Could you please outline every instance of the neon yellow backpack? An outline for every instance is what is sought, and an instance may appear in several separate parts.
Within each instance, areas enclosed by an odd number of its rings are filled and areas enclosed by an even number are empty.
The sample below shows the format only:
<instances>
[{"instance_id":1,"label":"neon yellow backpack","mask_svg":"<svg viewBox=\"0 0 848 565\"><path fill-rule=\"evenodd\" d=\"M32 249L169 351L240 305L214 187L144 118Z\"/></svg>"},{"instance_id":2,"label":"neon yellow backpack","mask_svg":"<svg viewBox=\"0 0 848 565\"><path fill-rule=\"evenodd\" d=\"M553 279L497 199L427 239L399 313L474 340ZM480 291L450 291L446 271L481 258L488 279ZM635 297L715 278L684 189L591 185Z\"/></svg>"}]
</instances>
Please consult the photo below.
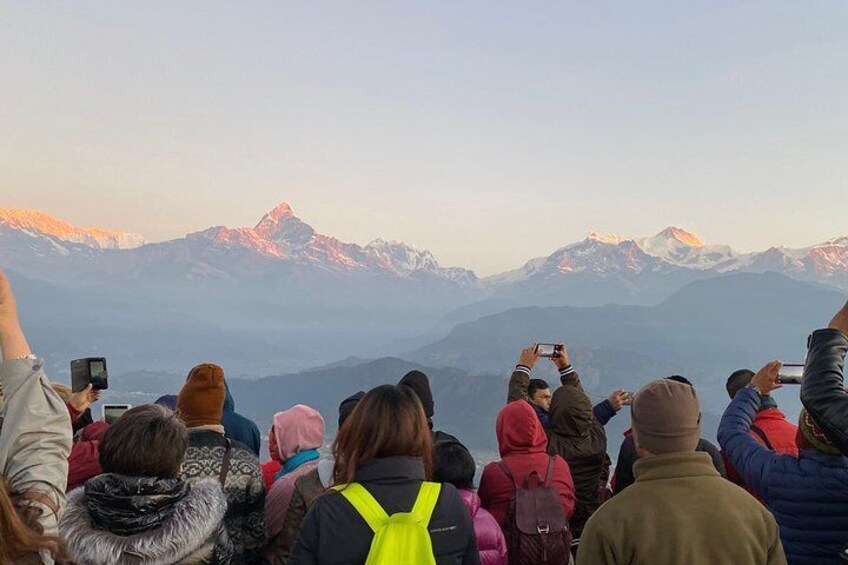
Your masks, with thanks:
<instances>
[{"instance_id":1,"label":"neon yellow backpack","mask_svg":"<svg viewBox=\"0 0 848 565\"><path fill-rule=\"evenodd\" d=\"M374 536L365 565L436 565L428 526L441 491L441 484L423 481L412 511L408 513L398 513L388 516L382 507L362 485L355 483L335 487L353 506L374 532Z\"/></svg>"}]
</instances>

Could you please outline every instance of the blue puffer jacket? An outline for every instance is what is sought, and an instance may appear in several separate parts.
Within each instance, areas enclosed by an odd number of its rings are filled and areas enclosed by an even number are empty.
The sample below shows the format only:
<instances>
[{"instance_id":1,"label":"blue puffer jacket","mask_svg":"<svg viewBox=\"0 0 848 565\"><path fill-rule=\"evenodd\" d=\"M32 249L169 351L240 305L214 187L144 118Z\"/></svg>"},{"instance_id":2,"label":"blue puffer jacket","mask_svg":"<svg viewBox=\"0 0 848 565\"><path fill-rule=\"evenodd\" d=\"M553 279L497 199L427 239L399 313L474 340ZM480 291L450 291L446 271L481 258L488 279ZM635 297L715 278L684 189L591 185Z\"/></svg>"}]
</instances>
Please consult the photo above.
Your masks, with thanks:
<instances>
[{"instance_id":1,"label":"blue puffer jacket","mask_svg":"<svg viewBox=\"0 0 848 565\"><path fill-rule=\"evenodd\" d=\"M839 554L848 540L848 458L807 449L801 450L798 459L769 450L748 434L760 404L759 395L752 389L746 388L739 392L723 415L718 432L719 442L747 485L765 502L776 518L788 563L794 565L840 563Z\"/></svg>"}]
</instances>

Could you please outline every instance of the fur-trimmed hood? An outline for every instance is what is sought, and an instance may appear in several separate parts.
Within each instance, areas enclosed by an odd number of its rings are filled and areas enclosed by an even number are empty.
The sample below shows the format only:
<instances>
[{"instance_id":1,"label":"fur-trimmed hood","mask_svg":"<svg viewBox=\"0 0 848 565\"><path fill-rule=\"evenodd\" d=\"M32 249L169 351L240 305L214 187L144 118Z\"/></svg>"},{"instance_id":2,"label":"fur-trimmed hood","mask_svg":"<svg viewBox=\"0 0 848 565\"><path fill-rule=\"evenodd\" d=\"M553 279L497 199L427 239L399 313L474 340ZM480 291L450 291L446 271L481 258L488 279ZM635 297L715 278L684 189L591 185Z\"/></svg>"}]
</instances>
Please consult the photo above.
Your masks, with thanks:
<instances>
[{"instance_id":1,"label":"fur-trimmed hood","mask_svg":"<svg viewBox=\"0 0 848 565\"><path fill-rule=\"evenodd\" d=\"M161 522L160 526L132 535L118 535L106 530L96 529L90 514L84 488L76 489L69 494L67 508L59 525L60 533L66 541L68 550L74 562L89 565L164 565L215 562L216 544L220 535L227 536L221 525L228 506L220 485L216 479L204 479L192 483L186 496L175 503L172 514Z\"/></svg>"}]
</instances>

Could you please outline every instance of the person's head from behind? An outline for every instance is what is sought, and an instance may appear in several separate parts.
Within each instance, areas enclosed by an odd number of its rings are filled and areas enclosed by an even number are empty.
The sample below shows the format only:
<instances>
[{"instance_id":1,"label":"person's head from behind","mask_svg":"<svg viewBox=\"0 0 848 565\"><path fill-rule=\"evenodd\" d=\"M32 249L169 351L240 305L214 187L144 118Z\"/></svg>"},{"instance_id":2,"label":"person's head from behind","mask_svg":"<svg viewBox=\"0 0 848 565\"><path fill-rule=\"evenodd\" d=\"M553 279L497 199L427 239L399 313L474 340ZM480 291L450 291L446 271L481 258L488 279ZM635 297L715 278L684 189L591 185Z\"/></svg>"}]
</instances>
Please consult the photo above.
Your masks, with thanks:
<instances>
[{"instance_id":1,"label":"person's head from behind","mask_svg":"<svg viewBox=\"0 0 848 565\"><path fill-rule=\"evenodd\" d=\"M631 411L633 433L637 451L640 457L665 455L673 453L694 452L700 440L701 428L701 415L699 401L696 391L691 385L670 379L660 379L647 384L634 396Z\"/></svg>"},{"instance_id":2,"label":"person's head from behind","mask_svg":"<svg viewBox=\"0 0 848 565\"><path fill-rule=\"evenodd\" d=\"M99 459L103 472L138 477L175 478L180 475L188 443L188 433L185 425L172 411L159 405L143 405L129 410L114 422L105 433L99 445Z\"/></svg>"},{"instance_id":3,"label":"person's head from behind","mask_svg":"<svg viewBox=\"0 0 848 565\"><path fill-rule=\"evenodd\" d=\"M347 484L354 481L357 467L374 459L392 457L413 457L423 459L426 477L431 476L432 462L432 449L431 436L424 411L419 399L409 387L388 385L383 385L370 390L358 403L339 431L333 446L335 461L335 484Z\"/></svg>"},{"instance_id":4,"label":"person's head from behind","mask_svg":"<svg viewBox=\"0 0 848 565\"><path fill-rule=\"evenodd\" d=\"M755 374L754 372L748 369L740 369L731 374L726 383L726 390L731 400L734 399L738 392L747 386L751 381Z\"/></svg>"},{"instance_id":5,"label":"person's head from behind","mask_svg":"<svg viewBox=\"0 0 848 565\"><path fill-rule=\"evenodd\" d=\"M476 468L474 460L467 448L457 441L439 441L434 445L433 468L433 480L440 483L450 483L458 489L472 489Z\"/></svg>"},{"instance_id":6,"label":"person's head from behind","mask_svg":"<svg viewBox=\"0 0 848 565\"><path fill-rule=\"evenodd\" d=\"M194 367L189 374L186 381L177 398L177 412L182 419L189 428L220 425L222 416L226 392L223 369L216 365L207 363Z\"/></svg>"},{"instance_id":7,"label":"person's head from behind","mask_svg":"<svg viewBox=\"0 0 848 565\"><path fill-rule=\"evenodd\" d=\"M303 405L297 405L287 410L276 414L274 418L274 430L280 462L284 463L299 453L320 448L323 444L324 428L324 420L320 413L311 407Z\"/></svg>"},{"instance_id":8,"label":"person's head from behind","mask_svg":"<svg viewBox=\"0 0 848 565\"><path fill-rule=\"evenodd\" d=\"M530 379L528 387L528 397L531 403L540 407L549 411L552 398L550 387L547 382L541 379Z\"/></svg>"},{"instance_id":9,"label":"person's head from behind","mask_svg":"<svg viewBox=\"0 0 848 565\"><path fill-rule=\"evenodd\" d=\"M414 370L407 373L398 383L401 386L408 387L418 398L423 408L429 429L432 429L433 425L432 419L435 412L435 404L428 376L424 373L418 370Z\"/></svg>"}]
</instances>

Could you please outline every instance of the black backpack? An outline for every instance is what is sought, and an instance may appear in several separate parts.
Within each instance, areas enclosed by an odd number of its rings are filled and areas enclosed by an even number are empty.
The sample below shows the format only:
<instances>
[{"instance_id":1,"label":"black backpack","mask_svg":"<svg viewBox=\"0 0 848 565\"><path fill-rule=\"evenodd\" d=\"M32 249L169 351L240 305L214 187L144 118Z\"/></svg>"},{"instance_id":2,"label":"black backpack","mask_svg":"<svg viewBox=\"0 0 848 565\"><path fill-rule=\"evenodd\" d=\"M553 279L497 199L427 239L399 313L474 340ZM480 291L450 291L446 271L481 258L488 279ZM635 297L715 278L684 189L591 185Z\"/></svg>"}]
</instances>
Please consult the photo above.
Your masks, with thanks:
<instances>
[{"instance_id":1,"label":"black backpack","mask_svg":"<svg viewBox=\"0 0 848 565\"><path fill-rule=\"evenodd\" d=\"M537 471L533 471L524 480L524 484L520 486L504 462L499 463L500 470L513 482L515 493L511 502L504 531L507 542L510 565L534 565L539 564L564 565L569 563L570 556L568 527L559 493L551 484L554 472L555 456L549 456L549 464L544 482Z\"/></svg>"}]
</instances>

